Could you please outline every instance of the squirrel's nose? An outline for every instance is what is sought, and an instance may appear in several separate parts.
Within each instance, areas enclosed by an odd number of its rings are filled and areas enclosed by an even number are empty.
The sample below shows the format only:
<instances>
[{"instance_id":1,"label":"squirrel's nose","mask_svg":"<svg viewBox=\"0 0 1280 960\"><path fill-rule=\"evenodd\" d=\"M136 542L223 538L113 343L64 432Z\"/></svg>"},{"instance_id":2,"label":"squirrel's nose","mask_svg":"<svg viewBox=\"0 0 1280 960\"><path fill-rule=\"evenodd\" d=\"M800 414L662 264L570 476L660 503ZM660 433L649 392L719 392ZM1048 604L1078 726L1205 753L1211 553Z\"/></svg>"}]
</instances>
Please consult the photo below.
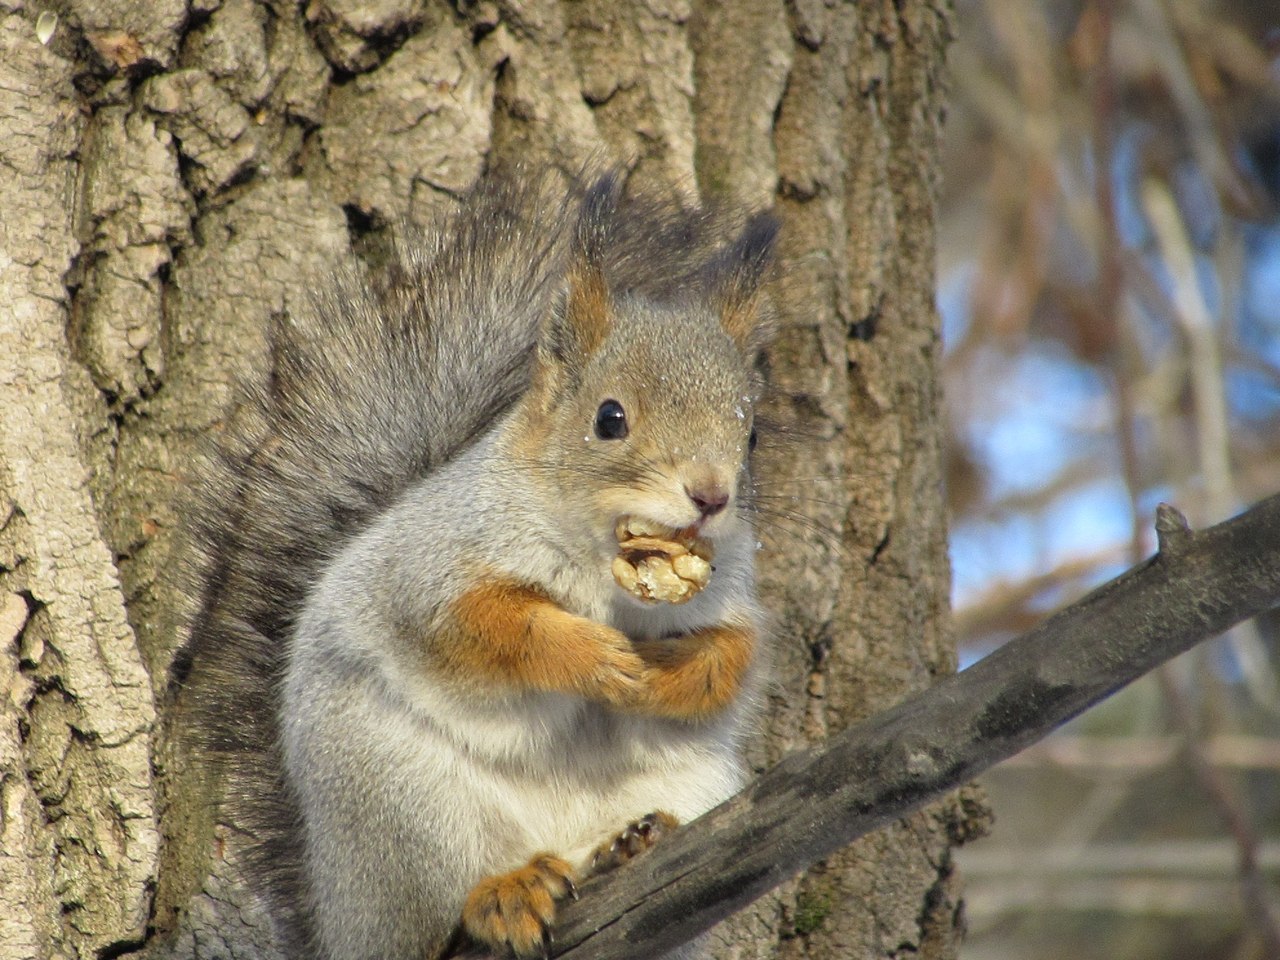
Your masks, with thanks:
<instances>
[{"instance_id":1,"label":"squirrel's nose","mask_svg":"<svg viewBox=\"0 0 1280 960\"><path fill-rule=\"evenodd\" d=\"M692 488L685 487L687 494L699 511L703 518L708 518L720 512L727 504L729 500L729 493L719 486Z\"/></svg>"}]
</instances>

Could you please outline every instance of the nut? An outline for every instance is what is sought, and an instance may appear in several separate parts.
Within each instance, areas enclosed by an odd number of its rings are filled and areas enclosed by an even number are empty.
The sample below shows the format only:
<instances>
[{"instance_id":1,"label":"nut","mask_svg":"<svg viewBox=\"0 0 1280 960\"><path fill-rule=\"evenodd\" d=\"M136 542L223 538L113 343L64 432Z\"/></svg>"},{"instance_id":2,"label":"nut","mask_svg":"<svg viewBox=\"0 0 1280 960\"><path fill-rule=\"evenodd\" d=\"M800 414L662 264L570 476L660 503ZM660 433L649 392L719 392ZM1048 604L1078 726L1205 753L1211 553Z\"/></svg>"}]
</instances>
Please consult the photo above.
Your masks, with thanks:
<instances>
[{"instance_id":1,"label":"nut","mask_svg":"<svg viewBox=\"0 0 1280 960\"><path fill-rule=\"evenodd\" d=\"M615 581L625 590L643 601L680 604L688 601L706 586L713 570L711 562L713 555L710 544L696 535L691 528L672 530L642 518L624 517L618 521L614 531L621 550L610 565Z\"/></svg>"}]
</instances>

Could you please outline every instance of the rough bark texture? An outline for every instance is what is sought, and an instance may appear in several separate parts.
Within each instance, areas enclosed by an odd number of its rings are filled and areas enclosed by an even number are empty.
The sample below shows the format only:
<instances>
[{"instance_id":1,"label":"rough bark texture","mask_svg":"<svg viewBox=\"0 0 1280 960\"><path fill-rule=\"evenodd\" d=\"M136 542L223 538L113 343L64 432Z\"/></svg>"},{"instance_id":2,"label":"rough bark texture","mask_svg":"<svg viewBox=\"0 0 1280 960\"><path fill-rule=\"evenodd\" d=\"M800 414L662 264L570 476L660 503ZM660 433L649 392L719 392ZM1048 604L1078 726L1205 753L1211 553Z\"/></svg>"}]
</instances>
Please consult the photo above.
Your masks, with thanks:
<instances>
[{"instance_id":1,"label":"rough bark texture","mask_svg":"<svg viewBox=\"0 0 1280 960\"><path fill-rule=\"evenodd\" d=\"M936 318L932 306L934 196L948 12L944 3L827 4L803 0L605 0L445 3L440 0L70 0L49 6L0 1L0 598L0 958L122 954L150 938L183 956L262 956L260 919L238 889L225 852L235 833L210 813L215 790L173 745L182 714L164 707L165 674L184 610L174 571L180 499L192 443L217 426L232 370L259 357L266 318L293 306L334 257L375 252L398 217L421 218L500 159L576 171L587 161L626 161L640 181L674 183L703 199L776 206L784 222L783 334L770 358L789 442L772 447L765 491L778 515L763 531L766 593L777 618L777 684L768 725L751 758L758 769L877 710L954 669L945 623L947 575L939 482ZM837 856L715 932L721 958L954 956L959 897L947 850L966 815L958 803L941 803Z\"/></svg>"}]
</instances>

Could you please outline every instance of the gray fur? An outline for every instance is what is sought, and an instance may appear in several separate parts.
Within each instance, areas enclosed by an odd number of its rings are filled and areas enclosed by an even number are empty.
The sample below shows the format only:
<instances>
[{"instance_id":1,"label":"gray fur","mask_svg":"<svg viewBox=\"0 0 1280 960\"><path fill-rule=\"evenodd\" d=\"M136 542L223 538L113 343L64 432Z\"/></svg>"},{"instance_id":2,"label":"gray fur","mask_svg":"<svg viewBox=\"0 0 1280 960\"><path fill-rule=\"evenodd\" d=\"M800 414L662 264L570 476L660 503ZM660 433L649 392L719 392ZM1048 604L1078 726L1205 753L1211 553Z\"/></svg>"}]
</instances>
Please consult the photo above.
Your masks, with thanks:
<instances>
[{"instance_id":1,"label":"gray fur","mask_svg":"<svg viewBox=\"0 0 1280 960\"><path fill-rule=\"evenodd\" d=\"M539 849L579 858L597 841L658 805L692 817L740 784L736 745L752 703L750 694L712 722L689 724L623 715L567 694L462 693L431 672L433 626L480 566L545 588L563 607L644 639L732 619L760 622L753 586L754 537L742 516L725 520L712 584L685 607L641 608L611 585L607 529L569 519L600 508L586 494L653 487L652 463L729 463L744 501L756 344L736 344L717 326L716 301L757 283L768 254L748 229L733 247L714 218L651 199L591 203L592 237L618 311L618 328L595 356L578 359L573 388L557 398L542 454L527 453L530 377L540 330L563 308L565 273L582 230L577 186L561 194L539 181L493 178L434 231L407 234L381 276L343 270L307 314L275 324L268 375L244 385L206 469L192 513L199 608L173 672L174 694L194 712L208 757L227 771L232 818L255 835L247 869L270 906L286 954L324 959L437 957L453 935L462 899L477 878L518 865ZM625 395L636 420L632 455L586 436L601 391Z\"/></svg>"}]
</instances>

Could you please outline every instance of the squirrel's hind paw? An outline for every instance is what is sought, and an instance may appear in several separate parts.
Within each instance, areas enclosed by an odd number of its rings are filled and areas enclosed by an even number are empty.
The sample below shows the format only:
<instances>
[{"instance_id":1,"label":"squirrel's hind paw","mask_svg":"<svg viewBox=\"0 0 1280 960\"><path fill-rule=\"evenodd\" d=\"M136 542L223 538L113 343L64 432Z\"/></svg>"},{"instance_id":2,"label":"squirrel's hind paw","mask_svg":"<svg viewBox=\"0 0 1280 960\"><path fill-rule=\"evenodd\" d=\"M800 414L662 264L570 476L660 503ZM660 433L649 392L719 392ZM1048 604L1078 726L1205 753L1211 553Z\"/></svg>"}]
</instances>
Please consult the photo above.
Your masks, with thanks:
<instances>
[{"instance_id":1,"label":"squirrel's hind paw","mask_svg":"<svg viewBox=\"0 0 1280 960\"><path fill-rule=\"evenodd\" d=\"M597 847L591 859L591 871L593 875L608 872L639 855L675 830L679 825L678 819L665 811L655 811L629 824L614 837Z\"/></svg>"},{"instance_id":2,"label":"squirrel's hind paw","mask_svg":"<svg viewBox=\"0 0 1280 960\"><path fill-rule=\"evenodd\" d=\"M538 854L524 867L507 873L485 878L473 888L464 905L462 918L464 930L473 939L500 953L509 949L518 957L546 956L556 911L556 902L568 896L577 897L573 868L568 862L548 854Z\"/></svg>"}]
</instances>

